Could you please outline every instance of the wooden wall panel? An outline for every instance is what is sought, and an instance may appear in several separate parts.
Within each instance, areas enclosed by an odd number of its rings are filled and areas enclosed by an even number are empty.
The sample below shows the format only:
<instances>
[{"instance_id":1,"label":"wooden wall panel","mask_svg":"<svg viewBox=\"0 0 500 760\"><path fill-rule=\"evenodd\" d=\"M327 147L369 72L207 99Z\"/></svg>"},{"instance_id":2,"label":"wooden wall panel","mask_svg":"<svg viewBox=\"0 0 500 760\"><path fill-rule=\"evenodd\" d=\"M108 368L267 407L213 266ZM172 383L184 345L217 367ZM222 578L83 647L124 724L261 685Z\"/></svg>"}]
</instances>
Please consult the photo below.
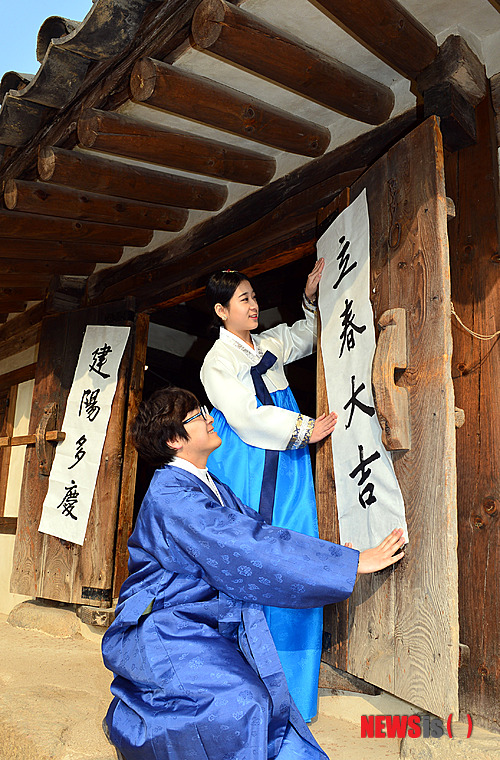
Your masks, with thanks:
<instances>
[{"instance_id":1,"label":"wooden wall panel","mask_svg":"<svg viewBox=\"0 0 500 760\"><path fill-rule=\"evenodd\" d=\"M84 546L80 546L39 532L38 528L44 499L48 486L48 477L41 474L34 446L27 446L11 583L12 592L61 601L98 606L110 606L112 599L112 588L114 547L121 472L124 418L126 406L132 335L127 344L120 367L116 394L114 399L99 471ZM44 320L34 389L29 432L34 433L47 404L57 402L58 408L55 428L61 429L65 408L85 329L87 324L129 324L134 312L124 303L102 308L84 309L69 313L55 315Z\"/></svg>"},{"instance_id":2,"label":"wooden wall panel","mask_svg":"<svg viewBox=\"0 0 500 760\"><path fill-rule=\"evenodd\" d=\"M465 423L457 432L457 470L458 494L460 642L469 648L470 656L464 659L459 672L461 713L471 713L474 723L499 731L500 672L498 651L500 595L498 556L498 528L500 509L500 337L487 341L478 340L465 331L453 317L453 375L457 406L465 411ZM478 334L489 335L500 329L500 264L498 167L494 115L489 96L477 107L477 144L446 157L447 194L455 201L456 217L449 224L453 303L457 313L465 324Z\"/></svg>"},{"instance_id":3,"label":"wooden wall panel","mask_svg":"<svg viewBox=\"0 0 500 760\"><path fill-rule=\"evenodd\" d=\"M366 187L370 217L372 262L371 295L376 323L386 309L400 307L407 309L408 368L398 383L409 388L412 442L410 451L395 452L393 459L406 507L409 541L405 558L395 567L358 580L349 604L347 671L441 717L458 711L458 617L454 399L451 371L450 287L447 232L447 212L441 136L435 118L430 118L375 163L351 188L351 202Z\"/></svg>"}]
</instances>

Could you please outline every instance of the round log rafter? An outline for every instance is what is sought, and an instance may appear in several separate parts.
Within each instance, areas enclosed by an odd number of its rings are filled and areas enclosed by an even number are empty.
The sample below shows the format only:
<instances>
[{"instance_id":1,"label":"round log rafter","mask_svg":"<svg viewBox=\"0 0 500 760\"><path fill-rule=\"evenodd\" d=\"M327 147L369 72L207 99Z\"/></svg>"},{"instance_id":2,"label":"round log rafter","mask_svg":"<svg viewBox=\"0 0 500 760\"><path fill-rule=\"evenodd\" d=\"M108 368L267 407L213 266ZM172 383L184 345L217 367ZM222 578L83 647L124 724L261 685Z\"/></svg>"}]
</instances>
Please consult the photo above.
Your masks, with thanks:
<instances>
[{"instance_id":1,"label":"round log rafter","mask_svg":"<svg viewBox=\"0 0 500 760\"><path fill-rule=\"evenodd\" d=\"M388 87L355 70L326 54L318 51L300 40L262 21L257 17L222 0L202 0L194 14L192 24L192 35L196 48L214 53L221 58L241 66L276 83L356 120L371 124L380 124L388 119L394 104L394 94Z\"/></svg>"},{"instance_id":2,"label":"round log rafter","mask_svg":"<svg viewBox=\"0 0 500 760\"><path fill-rule=\"evenodd\" d=\"M136 102L176 114L281 150L315 158L324 153L330 141L330 133L327 128L296 116L208 78L184 71L178 67L149 58L144 58L137 62L132 71L130 82L132 97Z\"/></svg>"},{"instance_id":3,"label":"round log rafter","mask_svg":"<svg viewBox=\"0 0 500 760\"><path fill-rule=\"evenodd\" d=\"M131 158L180 170L241 183L260 186L269 182L275 173L276 165L275 159L244 148L137 120L117 113L94 110L89 110L78 120L78 136L82 147Z\"/></svg>"},{"instance_id":4,"label":"round log rafter","mask_svg":"<svg viewBox=\"0 0 500 760\"><path fill-rule=\"evenodd\" d=\"M19 180L8 180L5 187L4 196L5 204L8 209L23 212L86 221L168 231L179 231L185 226L189 212L185 209L136 202L129 199L96 194L41 182L31 182Z\"/></svg>"}]
</instances>

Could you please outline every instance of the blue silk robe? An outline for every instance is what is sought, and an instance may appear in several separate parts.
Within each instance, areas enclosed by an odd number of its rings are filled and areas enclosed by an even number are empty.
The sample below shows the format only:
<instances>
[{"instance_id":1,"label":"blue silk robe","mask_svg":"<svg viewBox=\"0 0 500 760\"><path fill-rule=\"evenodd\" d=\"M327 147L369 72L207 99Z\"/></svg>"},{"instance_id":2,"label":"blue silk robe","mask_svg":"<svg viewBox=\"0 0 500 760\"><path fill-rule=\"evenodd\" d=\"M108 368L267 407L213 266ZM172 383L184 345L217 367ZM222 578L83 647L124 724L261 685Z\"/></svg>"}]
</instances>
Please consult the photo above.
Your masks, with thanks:
<instances>
[{"instance_id":1,"label":"blue silk robe","mask_svg":"<svg viewBox=\"0 0 500 760\"><path fill-rule=\"evenodd\" d=\"M293 760L326 760L326 756L313 737L289 695L284 674L262 610L261 604L298 608L316 607L348 598L357 576L358 551L269 525L214 477L224 505L220 504L212 490L195 475L170 465L155 472L129 543L129 577L122 586L116 618L104 636L102 646L105 665L116 674L110 691L115 695L106 718L112 740L128 760Z\"/></svg>"}]
</instances>

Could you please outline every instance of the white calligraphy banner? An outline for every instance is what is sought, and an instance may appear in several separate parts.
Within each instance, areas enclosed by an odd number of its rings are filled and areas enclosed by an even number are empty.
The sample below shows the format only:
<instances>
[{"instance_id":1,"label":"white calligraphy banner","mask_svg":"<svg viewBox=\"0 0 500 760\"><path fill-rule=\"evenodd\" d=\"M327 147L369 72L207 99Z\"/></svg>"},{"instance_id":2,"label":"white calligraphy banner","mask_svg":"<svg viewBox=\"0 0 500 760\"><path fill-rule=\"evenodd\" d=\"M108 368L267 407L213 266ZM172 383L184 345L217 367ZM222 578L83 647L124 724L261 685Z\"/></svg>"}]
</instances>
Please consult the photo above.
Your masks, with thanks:
<instances>
[{"instance_id":1,"label":"white calligraphy banner","mask_svg":"<svg viewBox=\"0 0 500 760\"><path fill-rule=\"evenodd\" d=\"M62 429L67 436L57 447L50 476L48 492L44 501L39 531L81 545L84 541L95 487L117 382L118 370L131 327L97 325L87 326L68 399Z\"/></svg>"},{"instance_id":2,"label":"white calligraphy banner","mask_svg":"<svg viewBox=\"0 0 500 760\"><path fill-rule=\"evenodd\" d=\"M371 379L372 365L375 348L375 337L373 313L369 296L370 280L370 232L366 190L335 219L317 243L318 256L326 260L319 290L319 306L322 324L321 341L329 408L339 414L332 440L334 469L341 544L351 542L354 548L362 550L376 546L393 528L403 528L407 537L404 504L394 470L391 456L382 443L382 432L375 410Z\"/></svg>"}]
</instances>

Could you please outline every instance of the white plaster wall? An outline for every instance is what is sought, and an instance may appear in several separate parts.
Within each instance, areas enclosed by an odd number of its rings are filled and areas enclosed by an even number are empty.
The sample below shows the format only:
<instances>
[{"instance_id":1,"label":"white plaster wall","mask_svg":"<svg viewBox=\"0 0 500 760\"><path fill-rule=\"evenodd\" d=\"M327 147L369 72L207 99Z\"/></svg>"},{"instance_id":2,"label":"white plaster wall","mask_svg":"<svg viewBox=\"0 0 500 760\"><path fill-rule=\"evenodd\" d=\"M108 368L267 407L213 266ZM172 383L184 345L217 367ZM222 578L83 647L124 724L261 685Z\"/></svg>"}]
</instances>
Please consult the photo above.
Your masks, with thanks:
<instances>
[{"instance_id":1,"label":"white plaster wall","mask_svg":"<svg viewBox=\"0 0 500 760\"><path fill-rule=\"evenodd\" d=\"M19 603L29 597L10 593L10 579L12 567L15 536L11 535L0 534L0 613L7 614ZM5 517L17 517L19 508L19 501L22 479L26 446L12 447L7 486L5 513ZM13 436L28 435L28 429L34 383L34 379L18 385L18 389ZM37 346L16 356L0 362L0 375L36 361Z\"/></svg>"}]
</instances>

